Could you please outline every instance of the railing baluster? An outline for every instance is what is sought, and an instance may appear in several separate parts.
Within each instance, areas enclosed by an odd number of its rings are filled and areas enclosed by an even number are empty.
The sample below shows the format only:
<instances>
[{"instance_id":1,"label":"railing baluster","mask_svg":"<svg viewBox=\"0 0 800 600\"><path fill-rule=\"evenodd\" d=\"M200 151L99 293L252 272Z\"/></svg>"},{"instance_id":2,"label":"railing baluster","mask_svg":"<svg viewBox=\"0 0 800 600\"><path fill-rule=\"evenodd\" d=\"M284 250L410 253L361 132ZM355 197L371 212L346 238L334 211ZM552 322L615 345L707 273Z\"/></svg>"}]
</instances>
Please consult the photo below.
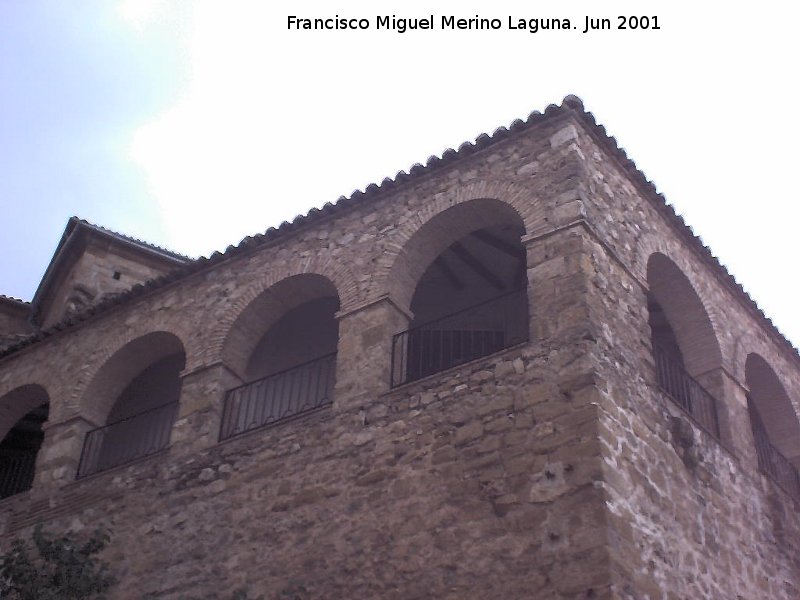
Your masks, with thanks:
<instances>
[{"instance_id":1,"label":"railing baluster","mask_svg":"<svg viewBox=\"0 0 800 600\"><path fill-rule=\"evenodd\" d=\"M800 501L800 474L794 464L787 458L773 445L763 422L752 398L748 395L747 400L751 426L759 469L771 478L788 493L793 496L796 500Z\"/></svg>"},{"instance_id":2,"label":"railing baluster","mask_svg":"<svg viewBox=\"0 0 800 600\"><path fill-rule=\"evenodd\" d=\"M240 419L245 429L252 426L254 419L253 407L254 405L254 397L258 395L259 391L257 385L252 388L247 388L242 395L239 409L240 413Z\"/></svg>"},{"instance_id":3,"label":"railing baluster","mask_svg":"<svg viewBox=\"0 0 800 600\"><path fill-rule=\"evenodd\" d=\"M304 376L301 382L301 410L307 410L314 407L314 400L312 390L312 381L315 373L307 367L304 370ZM319 368L321 369L324 365L320 364Z\"/></svg>"},{"instance_id":4,"label":"railing baluster","mask_svg":"<svg viewBox=\"0 0 800 600\"><path fill-rule=\"evenodd\" d=\"M172 402L105 426L89 431L86 436L77 475L79 478L126 463L159 451L168 446L172 425L177 413L177 403ZM231 409L226 405L222 413L230 413Z\"/></svg>"},{"instance_id":5,"label":"railing baluster","mask_svg":"<svg viewBox=\"0 0 800 600\"><path fill-rule=\"evenodd\" d=\"M411 368L411 356L412 339L408 333L404 334L406 348L404 354L404 363L400 372L400 378L407 372L407 370Z\"/></svg>"},{"instance_id":6,"label":"railing baluster","mask_svg":"<svg viewBox=\"0 0 800 600\"><path fill-rule=\"evenodd\" d=\"M248 416L246 428L259 426L262 420L262 415L263 397L266 392L266 386L262 384L250 388L246 388L245 393L248 399Z\"/></svg>"},{"instance_id":7,"label":"railing baluster","mask_svg":"<svg viewBox=\"0 0 800 600\"><path fill-rule=\"evenodd\" d=\"M304 368L297 371L295 377L295 405L294 410L297 412L307 409L308 403L307 388L308 368Z\"/></svg>"},{"instance_id":8,"label":"railing baluster","mask_svg":"<svg viewBox=\"0 0 800 600\"><path fill-rule=\"evenodd\" d=\"M418 354L417 358L418 364L418 368L417 372L421 377L424 372L423 362L423 358L425 354L424 347L424 341L425 339L424 332L420 331L417 336L419 341L418 348Z\"/></svg>"},{"instance_id":9,"label":"railing baluster","mask_svg":"<svg viewBox=\"0 0 800 600\"><path fill-rule=\"evenodd\" d=\"M307 370L306 367L301 367L287 374L290 379L290 388L291 392L289 396L289 403L285 413L281 416L285 417L290 414L296 414L304 410L303 385Z\"/></svg>"},{"instance_id":10,"label":"railing baluster","mask_svg":"<svg viewBox=\"0 0 800 600\"><path fill-rule=\"evenodd\" d=\"M23 492L31 488L35 473L36 451L27 451L16 456L5 456L0 459L0 498L5 498L12 495Z\"/></svg>"},{"instance_id":11,"label":"railing baluster","mask_svg":"<svg viewBox=\"0 0 800 600\"><path fill-rule=\"evenodd\" d=\"M493 353L528 339L528 317L527 294L525 289L520 289L397 334L393 338L393 348L390 386L395 387Z\"/></svg>"},{"instance_id":12,"label":"railing baluster","mask_svg":"<svg viewBox=\"0 0 800 600\"><path fill-rule=\"evenodd\" d=\"M314 385L310 386L310 390L313 390L313 399L310 407L315 408L319 406L325 394L322 390L324 388L323 383L326 378L326 374L328 369L328 365L327 361L323 361L320 369L316 371L316 375L314 381Z\"/></svg>"},{"instance_id":13,"label":"railing baluster","mask_svg":"<svg viewBox=\"0 0 800 600\"><path fill-rule=\"evenodd\" d=\"M266 391L265 394L265 401L268 407L267 414L267 419L261 424L266 424L271 423L277 420L276 407L277 403L276 400L278 392L277 379L275 379L270 383L262 382Z\"/></svg>"},{"instance_id":14,"label":"railing baluster","mask_svg":"<svg viewBox=\"0 0 800 600\"><path fill-rule=\"evenodd\" d=\"M408 367L408 355L410 343L410 339L407 333L403 333L398 337L401 341L401 363L398 376L398 381L402 376L401 374L405 373Z\"/></svg>"},{"instance_id":15,"label":"railing baluster","mask_svg":"<svg viewBox=\"0 0 800 600\"><path fill-rule=\"evenodd\" d=\"M281 416L285 417L290 414L294 414L300 410L300 388L302 368L292 371L286 375L288 381L289 393L287 396L287 403L285 411Z\"/></svg>"},{"instance_id":16,"label":"railing baluster","mask_svg":"<svg viewBox=\"0 0 800 600\"><path fill-rule=\"evenodd\" d=\"M223 412L223 418L220 429L221 440L295 416L330 403L334 379L336 354L333 353L228 391ZM244 394L252 399L251 414L245 419L229 408ZM238 423L238 427L231 424Z\"/></svg>"},{"instance_id":17,"label":"railing baluster","mask_svg":"<svg viewBox=\"0 0 800 600\"><path fill-rule=\"evenodd\" d=\"M294 372L293 370L292 372L286 373L280 376L281 386L279 400L281 409L278 412L277 416L280 420L285 417L285 415L289 413L291 405L291 401L292 383L291 376Z\"/></svg>"},{"instance_id":18,"label":"railing baluster","mask_svg":"<svg viewBox=\"0 0 800 600\"><path fill-rule=\"evenodd\" d=\"M698 424L715 437L719 439L719 430L716 406L716 399L685 371L683 367L664 350L654 343L653 348L654 360L657 372L657 380L659 385L676 404L691 416Z\"/></svg>"},{"instance_id":19,"label":"railing baluster","mask_svg":"<svg viewBox=\"0 0 800 600\"><path fill-rule=\"evenodd\" d=\"M446 362L444 356L444 330L437 330L436 332L438 336L439 344L439 355L438 362L436 366L439 369L445 368Z\"/></svg>"},{"instance_id":20,"label":"railing baluster","mask_svg":"<svg viewBox=\"0 0 800 600\"><path fill-rule=\"evenodd\" d=\"M330 362L326 359L323 363L323 367L319 371L315 387L315 397L313 405L316 408L322 405L329 396L327 389L327 383L330 370Z\"/></svg>"}]
</instances>

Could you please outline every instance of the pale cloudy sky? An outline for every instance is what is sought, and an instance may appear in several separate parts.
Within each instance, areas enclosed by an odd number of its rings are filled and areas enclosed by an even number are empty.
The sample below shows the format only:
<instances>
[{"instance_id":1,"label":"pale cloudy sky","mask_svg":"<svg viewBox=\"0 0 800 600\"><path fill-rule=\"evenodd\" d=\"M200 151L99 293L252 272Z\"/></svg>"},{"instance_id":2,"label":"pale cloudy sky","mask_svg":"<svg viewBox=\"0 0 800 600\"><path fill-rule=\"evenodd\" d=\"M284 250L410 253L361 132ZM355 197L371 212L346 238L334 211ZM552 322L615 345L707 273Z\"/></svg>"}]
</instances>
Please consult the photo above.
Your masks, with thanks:
<instances>
[{"instance_id":1,"label":"pale cloudy sky","mask_svg":"<svg viewBox=\"0 0 800 600\"><path fill-rule=\"evenodd\" d=\"M794 343L800 344L795 261L799 194L794 183L800 134L797 110L798 4L768 0L759 3L642 1L543 3L514 1L294 2L225 2L0 0L0 252L0 293L30 300L70 215L192 255L207 254L413 165L571 94L576 93ZM565 17L582 24L584 15L612 18L627 14L657 16L660 31L545 32L501 31L432 31L400 33L370 31L288 32L287 16L356 16L374 20L378 14L418 17L443 15L527 18Z\"/></svg>"}]
</instances>

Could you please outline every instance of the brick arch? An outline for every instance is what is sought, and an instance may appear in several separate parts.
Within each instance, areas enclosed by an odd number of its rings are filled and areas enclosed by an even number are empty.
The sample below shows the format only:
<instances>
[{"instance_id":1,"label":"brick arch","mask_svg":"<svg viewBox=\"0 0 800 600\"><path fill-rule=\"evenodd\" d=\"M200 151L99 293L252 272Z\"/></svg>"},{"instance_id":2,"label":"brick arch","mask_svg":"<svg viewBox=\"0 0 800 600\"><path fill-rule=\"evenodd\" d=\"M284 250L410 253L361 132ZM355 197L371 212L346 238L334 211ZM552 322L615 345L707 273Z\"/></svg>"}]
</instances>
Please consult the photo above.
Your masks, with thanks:
<instances>
[{"instance_id":1,"label":"brick arch","mask_svg":"<svg viewBox=\"0 0 800 600\"><path fill-rule=\"evenodd\" d=\"M81 415L97 425L103 424L120 394L131 381L146 368L159 360L178 353L183 353L188 358L188 354L181 338L174 332L166 330L154 330L139 334L131 332L115 340L114 345L104 348L93 360L93 366L76 388L75 394L78 399L78 408Z\"/></svg>"},{"instance_id":2,"label":"brick arch","mask_svg":"<svg viewBox=\"0 0 800 600\"><path fill-rule=\"evenodd\" d=\"M243 378L249 358L263 336L273 324L290 310L310 300L327 296L334 296L339 299L340 309L345 305L339 290L333 281L327 277L318 273L307 272L285 275L286 271L271 271L267 277L251 285L220 321L211 338L211 357L214 362L220 361L240 377Z\"/></svg>"},{"instance_id":3,"label":"brick arch","mask_svg":"<svg viewBox=\"0 0 800 600\"><path fill-rule=\"evenodd\" d=\"M15 365L6 369L5 375L0 382L0 398L4 397L15 390L30 385L35 385L45 389L51 399L51 405L58 396L57 390L60 388L63 375L48 361L43 359L37 360L23 357L24 353L15 357L5 365ZM15 364L14 359L18 360Z\"/></svg>"},{"instance_id":4,"label":"brick arch","mask_svg":"<svg viewBox=\"0 0 800 600\"><path fill-rule=\"evenodd\" d=\"M681 251L682 246L669 244L663 237L650 234L642 237L637 246L638 252L634 260L633 271L639 278L649 286L647 278L649 260L655 254L662 254L675 264L689 282L694 292L701 302L710 322L722 356L721 365L731 365L734 349L729 346L729 337L720 334L727 329L723 324L726 322L715 302L711 297L706 288L697 281L690 263L682 258Z\"/></svg>"},{"instance_id":5,"label":"brick arch","mask_svg":"<svg viewBox=\"0 0 800 600\"><path fill-rule=\"evenodd\" d=\"M786 389L772 366L759 354L752 352L747 355L745 362L745 379L751 401L754 403L772 444L785 456L796 461L800 458L800 422Z\"/></svg>"},{"instance_id":6,"label":"brick arch","mask_svg":"<svg viewBox=\"0 0 800 600\"><path fill-rule=\"evenodd\" d=\"M309 274L322 276L332 283L340 300L340 310L347 310L357 305L361 300L359 294L358 281L348 266L341 260L336 260L329 256L314 255L304 261L288 262L280 267L272 268L264 272L261 278L251 281L247 287L237 286L242 291L232 306L226 308L224 313L216 315L216 325L207 338L203 354L195 357L187 357L187 370L192 370L204 364L212 364L223 360L223 347L235 321L254 300L277 283L294 276Z\"/></svg>"},{"instance_id":7,"label":"brick arch","mask_svg":"<svg viewBox=\"0 0 800 600\"><path fill-rule=\"evenodd\" d=\"M670 324L682 353L687 371L696 377L722 366L722 351L715 326L707 308L708 304L702 299L695 286L686 274L670 257L660 252L654 252L649 257L647 262L646 277L649 289L663 310Z\"/></svg>"},{"instance_id":8,"label":"brick arch","mask_svg":"<svg viewBox=\"0 0 800 600\"><path fill-rule=\"evenodd\" d=\"M759 332L754 334L746 330L742 330L732 344L733 348L731 355L731 373L741 384L746 385L746 366L748 358L751 354L756 354L763 358L775 356L775 350L773 345Z\"/></svg>"},{"instance_id":9,"label":"brick arch","mask_svg":"<svg viewBox=\"0 0 800 600\"><path fill-rule=\"evenodd\" d=\"M695 292L702 301L711 320L715 327L715 331L719 331L716 326L722 322L719 312L705 289L695 279L690 261L684 260L680 251L685 247L677 243L670 243L661 236L651 234L643 236L637 243L637 254L634 258L633 271L642 281L646 283L648 264L653 254L659 253L668 257L683 273L691 282Z\"/></svg>"},{"instance_id":10,"label":"brick arch","mask_svg":"<svg viewBox=\"0 0 800 600\"><path fill-rule=\"evenodd\" d=\"M44 404L49 404L50 396L44 387L39 384L24 384L9 391L0 398L0 441L4 438L17 422L32 410Z\"/></svg>"},{"instance_id":11,"label":"brick arch","mask_svg":"<svg viewBox=\"0 0 800 600\"><path fill-rule=\"evenodd\" d=\"M58 418L69 418L84 411L92 402L86 399L86 390L101 367L121 348L139 338L154 332L166 332L179 339L186 355L186 366L201 363L205 348L203 336L198 334L197 325L190 316L178 313L174 310L166 310L157 304L140 306L136 309L137 314L147 314L147 319L130 319L125 321L123 326L115 326L113 330L106 330L97 337L99 345L88 348L78 346L74 351L84 351L84 357L80 371L71 374L75 381L70 388L65 388L63 398L60 397ZM103 324L99 323L93 327L103 328ZM85 344L80 339L79 344Z\"/></svg>"},{"instance_id":12,"label":"brick arch","mask_svg":"<svg viewBox=\"0 0 800 600\"><path fill-rule=\"evenodd\" d=\"M482 181L467 186L459 187L435 196L416 214L394 233L387 251L378 263L378 289L389 296L402 309L408 311L416 283L433 260L452 243L470 232L492 225L512 223L519 224L524 233L540 229L546 221L546 208L542 202L535 202L529 191L512 184L486 182Z\"/></svg>"},{"instance_id":13,"label":"brick arch","mask_svg":"<svg viewBox=\"0 0 800 600\"><path fill-rule=\"evenodd\" d=\"M800 415L800 390L789 374L793 371L792 363L787 363L782 352L764 332L758 329L752 331L747 328L743 328L731 344L732 348L731 357L731 367L730 371L733 376L741 385L746 386L746 366L748 358L751 354L759 355L768 363L779 379L783 381L798 415Z\"/></svg>"},{"instance_id":14,"label":"brick arch","mask_svg":"<svg viewBox=\"0 0 800 600\"><path fill-rule=\"evenodd\" d=\"M648 261L654 253L660 253L672 257L671 247L666 242L663 236L644 233L636 241L631 267L633 272L642 282L646 282Z\"/></svg>"}]
</instances>

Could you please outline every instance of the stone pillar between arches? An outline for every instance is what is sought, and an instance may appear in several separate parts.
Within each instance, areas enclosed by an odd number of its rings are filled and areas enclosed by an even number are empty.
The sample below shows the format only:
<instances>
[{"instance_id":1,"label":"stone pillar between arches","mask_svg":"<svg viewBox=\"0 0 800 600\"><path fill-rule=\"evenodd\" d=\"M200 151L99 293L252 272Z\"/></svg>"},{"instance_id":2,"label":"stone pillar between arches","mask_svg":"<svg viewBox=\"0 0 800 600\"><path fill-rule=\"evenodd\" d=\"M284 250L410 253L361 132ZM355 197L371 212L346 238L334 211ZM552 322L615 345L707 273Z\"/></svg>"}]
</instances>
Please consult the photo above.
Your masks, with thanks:
<instances>
[{"instance_id":1,"label":"stone pillar between arches","mask_svg":"<svg viewBox=\"0 0 800 600\"><path fill-rule=\"evenodd\" d=\"M74 416L63 421L44 424L45 438L37 457L35 478L33 486L34 490L44 490L62 486L75 480L87 432L99 427L96 423L81 416Z\"/></svg>"},{"instance_id":2,"label":"stone pillar between arches","mask_svg":"<svg viewBox=\"0 0 800 600\"><path fill-rule=\"evenodd\" d=\"M527 290L529 310L529 340L540 341L555 348L564 348L575 342L583 339L592 327L587 299L589 262L586 235L579 222L571 225L536 236L526 236L522 241L527 253Z\"/></svg>"},{"instance_id":3,"label":"stone pillar between arches","mask_svg":"<svg viewBox=\"0 0 800 600\"><path fill-rule=\"evenodd\" d=\"M745 391L736 379L724 367L718 367L695 377L699 384L715 398L721 442L741 460L745 468L755 470L757 466L757 461L747 405Z\"/></svg>"},{"instance_id":4,"label":"stone pillar between arches","mask_svg":"<svg viewBox=\"0 0 800 600\"><path fill-rule=\"evenodd\" d=\"M178 415L173 426L171 436L171 445L174 453L189 454L211 447L218 442L222 412L227 391L245 383L242 379L222 362L218 362L182 374L182 384Z\"/></svg>"},{"instance_id":5,"label":"stone pillar between arches","mask_svg":"<svg viewBox=\"0 0 800 600\"><path fill-rule=\"evenodd\" d=\"M407 329L412 317L396 305L389 296L385 296L370 303L336 314L339 321L339 337L334 394L334 404L337 409L346 410L360 406L365 399L389 389L390 385L392 350L392 339L395 334Z\"/></svg>"}]
</instances>

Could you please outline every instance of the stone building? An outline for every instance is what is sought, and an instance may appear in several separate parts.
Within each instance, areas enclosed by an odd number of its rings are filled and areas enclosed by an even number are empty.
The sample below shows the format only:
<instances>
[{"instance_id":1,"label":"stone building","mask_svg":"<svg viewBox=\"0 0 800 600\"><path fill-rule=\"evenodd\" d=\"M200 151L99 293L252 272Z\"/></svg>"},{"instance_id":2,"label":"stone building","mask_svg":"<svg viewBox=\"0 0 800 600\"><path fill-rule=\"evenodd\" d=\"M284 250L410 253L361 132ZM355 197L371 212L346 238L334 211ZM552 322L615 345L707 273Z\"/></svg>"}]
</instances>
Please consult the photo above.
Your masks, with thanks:
<instances>
[{"instance_id":1,"label":"stone building","mask_svg":"<svg viewBox=\"0 0 800 600\"><path fill-rule=\"evenodd\" d=\"M0 523L4 544L42 522L48 529L77 531L103 524L114 532L106 556L119 580L112 598L225 598L241 587L253 598L796 599L800 597L800 423L800 357L787 341L574 96L409 170L212 256L196 261L72 218L32 303L0 297L0 419L2 494Z\"/></svg>"}]
</instances>

